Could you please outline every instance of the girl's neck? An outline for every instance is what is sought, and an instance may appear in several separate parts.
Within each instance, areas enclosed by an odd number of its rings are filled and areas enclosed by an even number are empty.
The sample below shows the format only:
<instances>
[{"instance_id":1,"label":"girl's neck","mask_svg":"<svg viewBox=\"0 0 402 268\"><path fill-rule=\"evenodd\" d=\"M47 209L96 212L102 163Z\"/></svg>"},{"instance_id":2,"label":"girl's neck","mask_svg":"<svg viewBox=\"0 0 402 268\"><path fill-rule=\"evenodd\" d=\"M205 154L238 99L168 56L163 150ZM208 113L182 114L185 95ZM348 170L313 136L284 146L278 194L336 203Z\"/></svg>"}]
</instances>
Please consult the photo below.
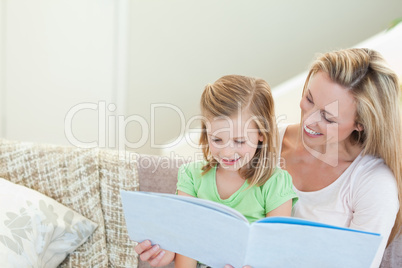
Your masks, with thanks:
<instances>
[{"instance_id":1,"label":"girl's neck","mask_svg":"<svg viewBox=\"0 0 402 268\"><path fill-rule=\"evenodd\" d=\"M244 185L245 181L245 179L241 177L238 171L231 171L225 170L223 167L219 168L219 164L217 167L216 174L216 185L218 193L221 199L227 199L233 195L236 192Z\"/></svg>"},{"instance_id":2,"label":"girl's neck","mask_svg":"<svg viewBox=\"0 0 402 268\"><path fill-rule=\"evenodd\" d=\"M244 181L246 179L241 176L239 171L238 170L236 171L228 170L222 167L218 164L216 168L216 176L219 177L217 176L224 178L225 180L229 180L234 181L232 180L240 181L240 180Z\"/></svg>"}]
</instances>

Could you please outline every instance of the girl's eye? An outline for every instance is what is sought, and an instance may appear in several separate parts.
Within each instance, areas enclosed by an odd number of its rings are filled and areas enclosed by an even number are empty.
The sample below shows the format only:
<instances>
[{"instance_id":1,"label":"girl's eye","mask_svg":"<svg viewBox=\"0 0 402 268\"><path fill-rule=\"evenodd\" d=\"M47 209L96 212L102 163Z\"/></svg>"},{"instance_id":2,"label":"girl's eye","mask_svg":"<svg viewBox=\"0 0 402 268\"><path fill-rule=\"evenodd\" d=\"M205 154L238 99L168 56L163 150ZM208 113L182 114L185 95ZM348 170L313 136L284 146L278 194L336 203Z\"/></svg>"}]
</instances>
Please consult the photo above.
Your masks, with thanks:
<instances>
[{"instance_id":1,"label":"girl's eye","mask_svg":"<svg viewBox=\"0 0 402 268\"><path fill-rule=\"evenodd\" d=\"M211 138L212 142L217 143L221 141L221 139L212 139Z\"/></svg>"},{"instance_id":2,"label":"girl's eye","mask_svg":"<svg viewBox=\"0 0 402 268\"><path fill-rule=\"evenodd\" d=\"M234 141L238 144L244 144L246 142L242 140L238 140L240 141Z\"/></svg>"},{"instance_id":3,"label":"girl's eye","mask_svg":"<svg viewBox=\"0 0 402 268\"><path fill-rule=\"evenodd\" d=\"M306 98L309 103L313 103L313 101L309 98L310 97L306 95Z\"/></svg>"}]
</instances>

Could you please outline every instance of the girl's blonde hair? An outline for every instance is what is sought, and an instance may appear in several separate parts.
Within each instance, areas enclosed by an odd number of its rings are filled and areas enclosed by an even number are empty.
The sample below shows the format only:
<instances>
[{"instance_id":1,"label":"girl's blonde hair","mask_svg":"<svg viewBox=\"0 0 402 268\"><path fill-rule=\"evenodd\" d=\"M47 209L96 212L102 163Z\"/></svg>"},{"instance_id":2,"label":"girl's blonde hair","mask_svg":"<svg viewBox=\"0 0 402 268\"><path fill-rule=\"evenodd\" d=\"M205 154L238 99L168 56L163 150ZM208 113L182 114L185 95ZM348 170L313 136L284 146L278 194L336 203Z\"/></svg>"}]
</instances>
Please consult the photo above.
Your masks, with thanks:
<instances>
[{"instance_id":1,"label":"girl's blonde hair","mask_svg":"<svg viewBox=\"0 0 402 268\"><path fill-rule=\"evenodd\" d=\"M200 106L202 115L204 119L202 123L202 131L200 141L204 157L207 163L203 168L204 174L217 165L217 161L212 157L208 143L208 139L205 120L209 120L219 117L231 117L237 114L241 110L250 112L253 120L257 125L259 134L263 136L263 140L258 146L254 157L250 160L249 164L239 170L240 175L248 180L250 186L256 185L259 186L263 185L273 173L277 164L279 136L274 111L274 103L270 88L267 82L262 79L255 78L237 75L229 75L222 77L212 84L208 84L205 88L201 98Z\"/></svg>"},{"instance_id":2,"label":"girl's blonde hair","mask_svg":"<svg viewBox=\"0 0 402 268\"><path fill-rule=\"evenodd\" d=\"M387 166L392 170L397 182L400 207L395 223L388 242L389 244L399 232L402 222L401 208L402 206L402 169L401 159L402 147L402 124L400 108L400 89L397 75L389 68L381 54L373 50L353 48L326 53L321 56L313 63L305 83L303 92L304 93L311 77L318 72L322 71L329 75L332 81L348 89L355 99L357 109L355 123L363 127L363 131L354 131L350 137L352 143L361 145L363 155L372 155L382 158Z\"/></svg>"}]
</instances>

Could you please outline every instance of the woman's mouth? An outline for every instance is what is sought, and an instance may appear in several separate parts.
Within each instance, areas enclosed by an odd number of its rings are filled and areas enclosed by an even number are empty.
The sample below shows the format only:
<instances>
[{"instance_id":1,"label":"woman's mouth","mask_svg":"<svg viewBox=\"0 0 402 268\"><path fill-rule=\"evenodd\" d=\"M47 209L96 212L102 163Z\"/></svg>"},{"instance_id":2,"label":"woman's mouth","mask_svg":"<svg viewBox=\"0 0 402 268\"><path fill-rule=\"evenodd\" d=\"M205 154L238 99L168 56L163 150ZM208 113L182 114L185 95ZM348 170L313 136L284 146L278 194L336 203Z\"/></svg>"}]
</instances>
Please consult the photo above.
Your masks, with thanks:
<instances>
[{"instance_id":1,"label":"woman's mouth","mask_svg":"<svg viewBox=\"0 0 402 268\"><path fill-rule=\"evenodd\" d=\"M322 133L316 132L312 130L306 126L304 126L304 130L307 135L311 137L315 137L323 135Z\"/></svg>"},{"instance_id":2,"label":"woman's mouth","mask_svg":"<svg viewBox=\"0 0 402 268\"><path fill-rule=\"evenodd\" d=\"M234 159L223 159L221 160L223 164L228 165L226 166L234 165L240 158L241 157Z\"/></svg>"}]
</instances>

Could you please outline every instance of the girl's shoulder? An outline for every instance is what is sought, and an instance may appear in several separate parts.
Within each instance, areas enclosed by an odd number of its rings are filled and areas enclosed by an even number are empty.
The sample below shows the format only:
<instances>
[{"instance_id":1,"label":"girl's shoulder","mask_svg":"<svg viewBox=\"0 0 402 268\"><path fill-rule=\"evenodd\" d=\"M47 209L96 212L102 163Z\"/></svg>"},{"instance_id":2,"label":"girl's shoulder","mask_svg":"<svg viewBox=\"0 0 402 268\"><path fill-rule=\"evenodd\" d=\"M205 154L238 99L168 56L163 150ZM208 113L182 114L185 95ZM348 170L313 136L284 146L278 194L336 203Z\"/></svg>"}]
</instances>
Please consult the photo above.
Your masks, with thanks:
<instances>
[{"instance_id":1,"label":"girl's shoulder","mask_svg":"<svg viewBox=\"0 0 402 268\"><path fill-rule=\"evenodd\" d=\"M271 176L269 180L273 178L277 179L281 179L285 178L287 179L291 179L291 177L289 173L285 170L280 168L281 167L276 167L276 168Z\"/></svg>"},{"instance_id":2,"label":"girl's shoulder","mask_svg":"<svg viewBox=\"0 0 402 268\"><path fill-rule=\"evenodd\" d=\"M265 200L271 200L270 202L274 203L280 200L285 201L291 199L293 200L292 203L294 205L298 199L296 192L295 192L291 176L288 172L277 167L273 174L261 188L261 193Z\"/></svg>"},{"instance_id":3,"label":"girl's shoulder","mask_svg":"<svg viewBox=\"0 0 402 268\"><path fill-rule=\"evenodd\" d=\"M262 187L263 188L267 190L270 188L275 187L293 188L293 186L292 179L290 175L287 171L277 167L271 176Z\"/></svg>"}]
</instances>

